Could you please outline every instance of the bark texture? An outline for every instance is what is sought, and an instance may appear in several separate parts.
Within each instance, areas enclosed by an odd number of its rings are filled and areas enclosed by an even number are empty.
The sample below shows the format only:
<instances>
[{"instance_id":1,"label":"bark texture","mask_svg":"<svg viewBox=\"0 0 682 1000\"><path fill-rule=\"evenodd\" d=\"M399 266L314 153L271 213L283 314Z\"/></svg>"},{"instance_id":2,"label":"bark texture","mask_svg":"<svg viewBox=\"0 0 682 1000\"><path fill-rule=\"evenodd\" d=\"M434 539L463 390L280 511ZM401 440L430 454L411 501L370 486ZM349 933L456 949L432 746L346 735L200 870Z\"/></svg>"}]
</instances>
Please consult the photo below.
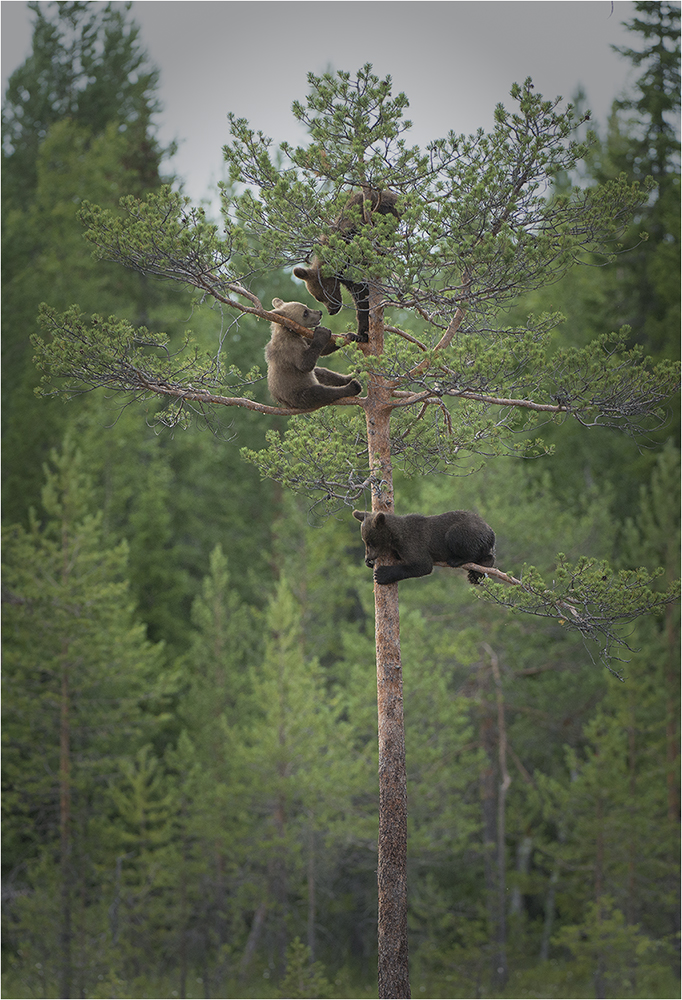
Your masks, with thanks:
<instances>
[{"instance_id":1,"label":"bark texture","mask_svg":"<svg viewBox=\"0 0 682 1000\"><path fill-rule=\"evenodd\" d=\"M380 585L374 583L377 684L379 775L378 900L378 998L410 998L407 927L407 802L402 674L400 653L398 584ZM391 386L379 376L371 376L364 408L367 426L373 511L394 512L390 439ZM379 356L383 348L383 319L379 296L370 286L370 326L368 352Z\"/></svg>"}]
</instances>

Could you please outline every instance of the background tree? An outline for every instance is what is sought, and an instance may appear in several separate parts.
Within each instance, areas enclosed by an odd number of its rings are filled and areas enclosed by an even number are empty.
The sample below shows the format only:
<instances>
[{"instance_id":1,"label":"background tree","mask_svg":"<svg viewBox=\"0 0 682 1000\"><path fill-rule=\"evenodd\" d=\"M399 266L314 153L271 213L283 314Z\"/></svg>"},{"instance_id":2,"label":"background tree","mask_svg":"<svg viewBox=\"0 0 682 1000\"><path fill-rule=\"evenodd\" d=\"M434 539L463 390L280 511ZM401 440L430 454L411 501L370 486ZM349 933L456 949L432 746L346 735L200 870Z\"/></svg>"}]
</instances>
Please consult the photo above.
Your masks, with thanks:
<instances>
[{"instance_id":1,"label":"background tree","mask_svg":"<svg viewBox=\"0 0 682 1000\"><path fill-rule=\"evenodd\" d=\"M7 172L3 188L13 206L27 207L37 182L36 165L40 147L54 124L69 119L93 136L98 135L111 123L125 133L129 166L141 173L142 188L158 183L158 168L163 152L152 136L152 119L159 109L154 93L158 84L158 71L148 65L147 56L139 41L139 27L127 17L127 9L120 10L108 2L103 9L94 9L89 4L77 0L65 3L27 4L34 15L32 53L10 78L5 96L2 118L4 168Z\"/></svg>"},{"instance_id":2,"label":"background tree","mask_svg":"<svg viewBox=\"0 0 682 1000\"><path fill-rule=\"evenodd\" d=\"M123 194L155 189L162 182L159 170L162 157L172 152L161 148L155 137L157 75L139 41L139 30L126 11L111 4L96 9L86 2L29 4L34 16L32 54L10 77L2 109L2 157L3 321L2 374L4 463L3 516L5 523L26 516L19 498L31 491L30 503L38 504L42 483L42 466L52 448L60 444L67 421L62 407L36 406L29 337L35 331L38 303L48 301L62 309L76 298L91 308L119 309L138 322L153 322L155 306L163 301L165 314L180 297L161 294L140 275L121 276L113 269L94 265L76 215L85 198L113 206Z\"/></svg>"},{"instance_id":3,"label":"background tree","mask_svg":"<svg viewBox=\"0 0 682 1000\"><path fill-rule=\"evenodd\" d=\"M31 876L37 889L51 874L45 860L56 850L59 860L56 893L60 900L60 917L49 930L50 936L58 930L59 993L67 998L80 990L83 981L77 971L96 934L85 913L94 871L99 863L98 821L112 758L155 734L155 713L163 702L163 679L159 650L146 641L144 626L134 620L125 574L127 551L125 543L109 549L103 542L101 516L88 513L89 482L73 444L68 439L61 455L55 454L42 497L47 521L42 525L34 518L28 531L18 528L6 531L4 577L7 596L4 606L5 689L11 712L5 719L5 808L22 818L21 825L12 824L10 836L37 843ZM20 932L26 947L44 949L46 929L35 907L45 900L44 892L23 902Z\"/></svg>"}]
</instances>

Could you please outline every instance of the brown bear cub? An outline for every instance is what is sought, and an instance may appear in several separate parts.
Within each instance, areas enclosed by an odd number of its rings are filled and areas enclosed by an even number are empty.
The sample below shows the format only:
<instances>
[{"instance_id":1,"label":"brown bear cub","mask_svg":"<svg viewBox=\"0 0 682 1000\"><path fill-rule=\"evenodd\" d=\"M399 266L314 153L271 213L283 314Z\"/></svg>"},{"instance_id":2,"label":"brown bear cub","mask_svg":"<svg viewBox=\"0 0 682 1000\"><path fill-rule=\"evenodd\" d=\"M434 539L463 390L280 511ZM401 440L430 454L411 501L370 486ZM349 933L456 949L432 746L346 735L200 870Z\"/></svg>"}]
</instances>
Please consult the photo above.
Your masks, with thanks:
<instances>
[{"instance_id":1,"label":"brown bear cub","mask_svg":"<svg viewBox=\"0 0 682 1000\"><path fill-rule=\"evenodd\" d=\"M272 301L274 310L288 317L304 327L315 330L311 341L275 322L271 323L271 337L265 349L265 355L268 367L268 387L273 398L283 406L300 409L314 408L329 404L340 398L358 395L362 390L361 384L354 378L320 367L316 367L316 362L321 355L331 354L340 348L331 339L331 331L319 325L322 311L310 309L300 302L286 302L276 297Z\"/></svg>"},{"instance_id":2,"label":"brown bear cub","mask_svg":"<svg viewBox=\"0 0 682 1000\"><path fill-rule=\"evenodd\" d=\"M374 567L377 557L391 556L399 561L397 565L378 566L374 570L374 577L378 584L391 584L407 578L424 576L432 572L434 562L443 562L452 567L458 567L468 562L493 567L495 552L495 536L493 530L474 512L459 510L431 516L416 514L401 516L388 513L353 511L353 516L361 522L361 534L366 547L365 562L370 567ZM470 569L467 577L472 584L478 584L484 575Z\"/></svg>"},{"instance_id":3,"label":"brown bear cub","mask_svg":"<svg viewBox=\"0 0 682 1000\"><path fill-rule=\"evenodd\" d=\"M355 339L360 342L367 342L369 329L369 291L367 283L354 281L341 275L323 275L324 260L316 254L308 267L294 267L293 274L304 281L310 294L318 301L326 305L328 312L332 315L338 313L342 305L342 286L347 288L355 302L357 318L357 333ZM349 243L358 230L358 211L361 219L363 208L363 193L353 195L333 226ZM370 212L401 218L395 207L399 196L394 192L385 190L380 192L373 190L365 203L364 210L367 211L369 202ZM323 246L327 240L323 237L320 242Z\"/></svg>"}]
</instances>

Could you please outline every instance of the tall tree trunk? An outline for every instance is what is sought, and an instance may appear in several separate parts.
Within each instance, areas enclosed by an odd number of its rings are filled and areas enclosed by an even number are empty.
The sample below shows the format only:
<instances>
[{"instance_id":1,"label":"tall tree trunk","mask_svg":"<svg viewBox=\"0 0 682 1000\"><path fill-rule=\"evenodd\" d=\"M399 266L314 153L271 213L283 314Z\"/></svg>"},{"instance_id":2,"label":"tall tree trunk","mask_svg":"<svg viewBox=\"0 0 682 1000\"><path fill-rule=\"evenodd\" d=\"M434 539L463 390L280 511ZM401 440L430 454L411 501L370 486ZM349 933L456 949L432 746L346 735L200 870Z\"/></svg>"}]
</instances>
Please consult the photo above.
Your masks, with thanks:
<instances>
[{"instance_id":1,"label":"tall tree trunk","mask_svg":"<svg viewBox=\"0 0 682 1000\"><path fill-rule=\"evenodd\" d=\"M555 907L556 887L558 880L558 869L557 862L551 873L545 903L545 908L543 928L539 957L541 962L546 962L549 958L549 949L555 914Z\"/></svg>"},{"instance_id":2,"label":"tall tree trunk","mask_svg":"<svg viewBox=\"0 0 682 1000\"><path fill-rule=\"evenodd\" d=\"M180 923L179 946L179 992L180 1000L186 1000L186 993L188 969L187 942L188 925L189 921L187 891L188 852L187 847L187 840L183 831L182 862L182 867L180 883L181 888L180 895Z\"/></svg>"},{"instance_id":3,"label":"tall tree trunk","mask_svg":"<svg viewBox=\"0 0 682 1000\"><path fill-rule=\"evenodd\" d=\"M310 952L310 961L315 962L315 933L316 911L315 882L315 831L313 825L313 814L309 810L308 849L307 880L308 884L308 909L307 932L307 941Z\"/></svg>"},{"instance_id":4,"label":"tall tree trunk","mask_svg":"<svg viewBox=\"0 0 682 1000\"><path fill-rule=\"evenodd\" d=\"M605 966L604 954L601 943L601 926L603 918L604 872L604 800L600 791L598 791L596 805L596 829L595 879L596 923L596 963L594 980L595 984L595 993L597 1000L604 1000L605 994L604 980Z\"/></svg>"},{"instance_id":5,"label":"tall tree trunk","mask_svg":"<svg viewBox=\"0 0 682 1000\"><path fill-rule=\"evenodd\" d=\"M479 779L482 819L484 879L485 899L490 938L491 942L494 933L497 938L498 914L498 905L496 852L497 830L495 746L494 718L489 697L490 675L486 665L482 663L480 672L481 698L479 713L479 726L480 742L484 752L484 760ZM492 976L496 979L497 958L495 954L492 960Z\"/></svg>"},{"instance_id":6,"label":"tall tree trunk","mask_svg":"<svg viewBox=\"0 0 682 1000\"><path fill-rule=\"evenodd\" d=\"M277 846L269 863L269 895L274 904L273 908L275 920L272 930L276 945L277 961L276 965L278 975L283 975L286 967L287 930L287 914L288 874L286 839L286 826L287 822L286 805L283 794L280 793L274 811L274 818ZM283 778L284 765L280 765L280 777Z\"/></svg>"},{"instance_id":7,"label":"tall tree trunk","mask_svg":"<svg viewBox=\"0 0 682 1000\"><path fill-rule=\"evenodd\" d=\"M530 860L533 848L533 839L526 834L517 844L516 857L516 868L517 876L528 876L530 865ZM509 908L510 915L514 917L521 917L523 912L523 895L519 884L516 884L512 890Z\"/></svg>"},{"instance_id":8,"label":"tall tree trunk","mask_svg":"<svg viewBox=\"0 0 682 1000\"><path fill-rule=\"evenodd\" d=\"M242 958L240 964L239 972L240 980L244 978L247 972L257 945L267 913L268 904L266 900L262 900L255 913Z\"/></svg>"},{"instance_id":9,"label":"tall tree trunk","mask_svg":"<svg viewBox=\"0 0 682 1000\"><path fill-rule=\"evenodd\" d=\"M626 919L629 925L633 926L636 921L636 890L637 872L636 868L637 852L637 825L635 821L637 797L637 789L636 754L637 750L636 735L636 714L634 700L634 694L631 688L628 698L628 765L629 803L628 810L630 817L630 825L627 833L628 841L627 845L628 863L626 908Z\"/></svg>"},{"instance_id":10,"label":"tall tree trunk","mask_svg":"<svg viewBox=\"0 0 682 1000\"><path fill-rule=\"evenodd\" d=\"M494 903L496 896L496 876L494 863L496 839L495 767L493 762L494 744L493 718L487 704L483 707L480 722L480 740L485 752L485 760L480 777L480 788L483 828L484 880L488 912L491 928L496 924L496 909Z\"/></svg>"},{"instance_id":11,"label":"tall tree trunk","mask_svg":"<svg viewBox=\"0 0 682 1000\"><path fill-rule=\"evenodd\" d=\"M676 830L680 815L679 774L679 739L678 735L679 715L679 655L677 648L674 605L670 604L666 609L666 620L665 624L667 645L667 653L665 669L666 715L666 773L668 808L668 819Z\"/></svg>"},{"instance_id":12,"label":"tall tree trunk","mask_svg":"<svg viewBox=\"0 0 682 1000\"><path fill-rule=\"evenodd\" d=\"M539 956L541 962L548 961L551 936L552 935L555 915L555 904L557 887L559 880L559 861L558 856L554 862L554 866L551 871L545 903L544 923ZM566 839L563 816L558 825L557 837L559 845L563 845Z\"/></svg>"},{"instance_id":13,"label":"tall tree trunk","mask_svg":"<svg viewBox=\"0 0 682 1000\"><path fill-rule=\"evenodd\" d=\"M66 1000L71 996L72 971L71 966L71 844L70 833L71 815L70 754L70 699L68 655L68 643L65 639L62 648L62 664L60 718L60 755L59 778L60 817L61 926L60 941L60 996Z\"/></svg>"},{"instance_id":14,"label":"tall tree trunk","mask_svg":"<svg viewBox=\"0 0 682 1000\"><path fill-rule=\"evenodd\" d=\"M495 683L498 714L498 752L500 779L498 795L497 850L497 892L498 906L497 931L497 961L496 970L498 983L503 989L508 977L506 945L507 930L506 923L506 796L511 780L507 767L506 754L506 728L502 685L497 656L489 645L484 644L491 658L491 667Z\"/></svg>"},{"instance_id":15,"label":"tall tree trunk","mask_svg":"<svg viewBox=\"0 0 682 1000\"><path fill-rule=\"evenodd\" d=\"M378 992L380 998L410 998L407 928L407 804L402 674L400 653L398 584L380 585L374 583L379 763L378 907ZM372 375L370 379L365 403L373 511L393 512L394 506L390 437L391 387L384 378ZM378 291L370 286L370 331L366 352L378 357L383 352L383 312Z\"/></svg>"}]
</instances>

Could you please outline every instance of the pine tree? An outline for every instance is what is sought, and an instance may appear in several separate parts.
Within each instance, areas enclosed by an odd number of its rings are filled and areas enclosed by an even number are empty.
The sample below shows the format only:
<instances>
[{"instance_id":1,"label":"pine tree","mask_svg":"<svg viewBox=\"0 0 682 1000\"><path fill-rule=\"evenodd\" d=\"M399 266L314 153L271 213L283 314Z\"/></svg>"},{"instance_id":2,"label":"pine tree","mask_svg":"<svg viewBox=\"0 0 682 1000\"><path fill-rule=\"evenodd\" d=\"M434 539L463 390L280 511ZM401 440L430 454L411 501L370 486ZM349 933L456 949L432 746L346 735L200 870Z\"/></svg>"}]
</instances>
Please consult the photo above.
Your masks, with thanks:
<instances>
[{"instance_id":1,"label":"pine tree","mask_svg":"<svg viewBox=\"0 0 682 1000\"><path fill-rule=\"evenodd\" d=\"M393 465L409 474L451 470L466 456L543 451L532 439L533 419L574 419L583 426L602 422L633 431L656 420L660 405L678 383L676 367L664 361L655 370L618 335L604 335L581 349L562 349L552 341L556 316L532 317L508 329L503 311L518 295L558 279L579 259L606 259L643 195L622 176L593 189L572 188L547 198L546 186L569 173L587 149L572 136L587 120L534 93L531 81L511 89L514 111L497 106L492 133L436 139L425 153L404 143L406 99L364 67L353 80L348 73L311 77L308 105L294 104L294 114L308 128L312 141L305 147L281 146L289 165L273 161L267 138L235 118L226 154L234 179L258 189L233 200L224 237L180 196L167 189L142 201L125 200L122 217L88 205L81 214L100 256L198 287L235 311L275 320L248 287L253 275L300 260L322 245L329 271L369 283L369 341L348 357L355 372L367 378L367 394L307 415L256 401L250 388L255 375L200 362L199 357L168 356L165 338L120 320L86 319L78 309L43 312L47 341L36 341L39 363L49 375L64 378L67 395L89 384L165 397L169 422L207 404L227 405L290 418L285 434L271 432L266 452L246 454L265 475L309 496L327 510L358 503L368 492L374 511L394 510ZM375 619L379 706L380 816L379 851L379 995L408 995L406 899L406 784L397 586L375 586ZM511 588L487 584L483 592L523 613L550 617L600 643L605 655L620 638L616 624L649 612L675 596L654 594L646 571L618 575L588 556L572 564L559 554L552 588L529 566L522 581L502 575ZM337 236L334 220L356 188L364 194L362 231L351 242ZM400 221L371 211L372 193L386 188L399 194ZM407 330L411 311L420 327ZM396 325L386 321L393 307Z\"/></svg>"},{"instance_id":2,"label":"pine tree","mask_svg":"<svg viewBox=\"0 0 682 1000\"><path fill-rule=\"evenodd\" d=\"M639 0L634 6L636 14L625 26L638 39L636 48L621 47L616 50L644 73L636 80L632 94L615 101L604 153L604 164L598 176L624 170L628 177L641 180L650 175L656 183L651 199L637 219L638 229L647 231L648 240L632 255L623 261L627 277L621 290L629 309L627 320L640 340L656 356L679 357L680 192L679 135L677 127L680 109L680 10L677 4Z\"/></svg>"},{"instance_id":3,"label":"pine tree","mask_svg":"<svg viewBox=\"0 0 682 1000\"><path fill-rule=\"evenodd\" d=\"M182 730L177 747L167 750L166 761L175 777L182 806L177 819L177 842L183 849L174 868L183 878L175 893L180 899L180 975L186 977L189 966L201 968L204 981L217 995L227 990L226 980L235 980L234 942L243 936L242 907L250 890L244 888L245 853L252 836L246 802L250 780L243 763L242 728L247 729L254 716L248 665L262 654L261 625L257 611L243 603L233 585L227 559L218 545L211 554L209 570L193 603L191 642L179 664L184 692L179 711ZM217 956L211 973L209 969L209 955Z\"/></svg>"},{"instance_id":4,"label":"pine tree","mask_svg":"<svg viewBox=\"0 0 682 1000\"><path fill-rule=\"evenodd\" d=\"M10 77L3 108L2 120L5 194L14 207L26 207L36 184L36 165L39 148L54 124L69 119L96 137L110 124L127 130L128 163L138 171L143 188L158 182L158 167L162 152L149 130L158 107L154 92L158 84L158 71L149 67L147 55L139 45L139 28L127 18L127 13L107 3L102 11L77 0L65 3L27 4L35 16L31 55Z\"/></svg>"},{"instance_id":5,"label":"pine tree","mask_svg":"<svg viewBox=\"0 0 682 1000\"><path fill-rule=\"evenodd\" d=\"M364 759L353 749L351 724L342 718L345 706L326 691L317 660L304 655L301 614L286 578L280 579L266 615L267 638L263 660L251 669L253 715L247 724L240 727L240 757L250 814L258 818L260 857L251 875L260 894L257 899L267 916L267 927L283 968L287 938L287 926L297 899L306 899L308 946L314 953L316 914L317 855L324 855L337 834L335 828L350 809L350 798L362 777ZM247 969L257 938L264 931L263 920L254 920L241 964Z\"/></svg>"},{"instance_id":6,"label":"pine tree","mask_svg":"<svg viewBox=\"0 0 682 1000\"><path fill-rule=\"evenodd\" d=\"M89 302L88 308L121 309L137 322L148 322L160 295L141 275L130 275L121 284L121 275L94 265L76 215L85 198L113 206L124 193L140 193L160 186L160 161L170 150L162 150L155 137L157 75L139 44L139 31L126 12L110 4L96 8L86 2L30 4L34 17L32 54L11 76L3 102L2 238L3 242L2 358L3 456L3 522L26 521L28 506L39 502L42 464L66 432L69 417L60 409L34 397L35 375L28 338L36 328L38 305L44 299L63 309L74 301ZM163 295L167 317L170 300Z\"/></svg>"},{"instance_id":7,"label":"pine tree","mask_svg":"<svg viewBox=\"0 0 682 1000\"><path fill-rule=\"evenodd\" d=\"M61 902L47 946L51 966L58 969L58 991L64 998L85 987L75 970L75 942L86 933L87 917L81 905L97 879L98 849L91 841L94 816L102 805L107 779L116 761L154 733L154 713L162 702L160 650L147 642L144 627L134 621L126 577L127 547L124 542L112 549L103 544L101 517L88 512L90 485L77 449L68 438L61 453L54 452L43 493L44 523L33 516L28 531L18 526L6 530L4 581L9 600L4 604L4 737L5 807L9 815L4 831L8 844L6 862L28 867L28 884L19 908L19 937L32 939L31 914L43 904L45 865L49 873L48 882ZM47 860L53 853L59 860L55 871Z\"/></svg>"},{"instance_id":8,"label":"pine tree","mask_svg":"<svg viewBox=\"0 0 682 1000\"><path fill-rule=\"evenodd\" d=\"M635 112L638 134L631 138L622 152L622 156L629 166L628 172L643 179L651 172L660 190L673 184L680 147L676 126L680 105L680 9L676 4L646 0L639 0L634 5L636 15L624 27L640 36L638 40L646 43L643 48L615 47L616 51L631 61L635 67L642 67L644 71L637 81L635 96L622 98L615 102L615 110L619 112Z\"/></svg>"},{"instance_id":9,"label":"pine tree","mask_svg":"<svg viewBox=\"0 0 682 1000\"><path fill-rule=\"evenodd\" d=\"M331 995L333 988L326 978L320 962L310 963L310 949L303 945L299 938L295 938L287 950L287 959L286 972L280 987L279 996L290 998L323 998Z\"/></svg>"}]
</instances>

